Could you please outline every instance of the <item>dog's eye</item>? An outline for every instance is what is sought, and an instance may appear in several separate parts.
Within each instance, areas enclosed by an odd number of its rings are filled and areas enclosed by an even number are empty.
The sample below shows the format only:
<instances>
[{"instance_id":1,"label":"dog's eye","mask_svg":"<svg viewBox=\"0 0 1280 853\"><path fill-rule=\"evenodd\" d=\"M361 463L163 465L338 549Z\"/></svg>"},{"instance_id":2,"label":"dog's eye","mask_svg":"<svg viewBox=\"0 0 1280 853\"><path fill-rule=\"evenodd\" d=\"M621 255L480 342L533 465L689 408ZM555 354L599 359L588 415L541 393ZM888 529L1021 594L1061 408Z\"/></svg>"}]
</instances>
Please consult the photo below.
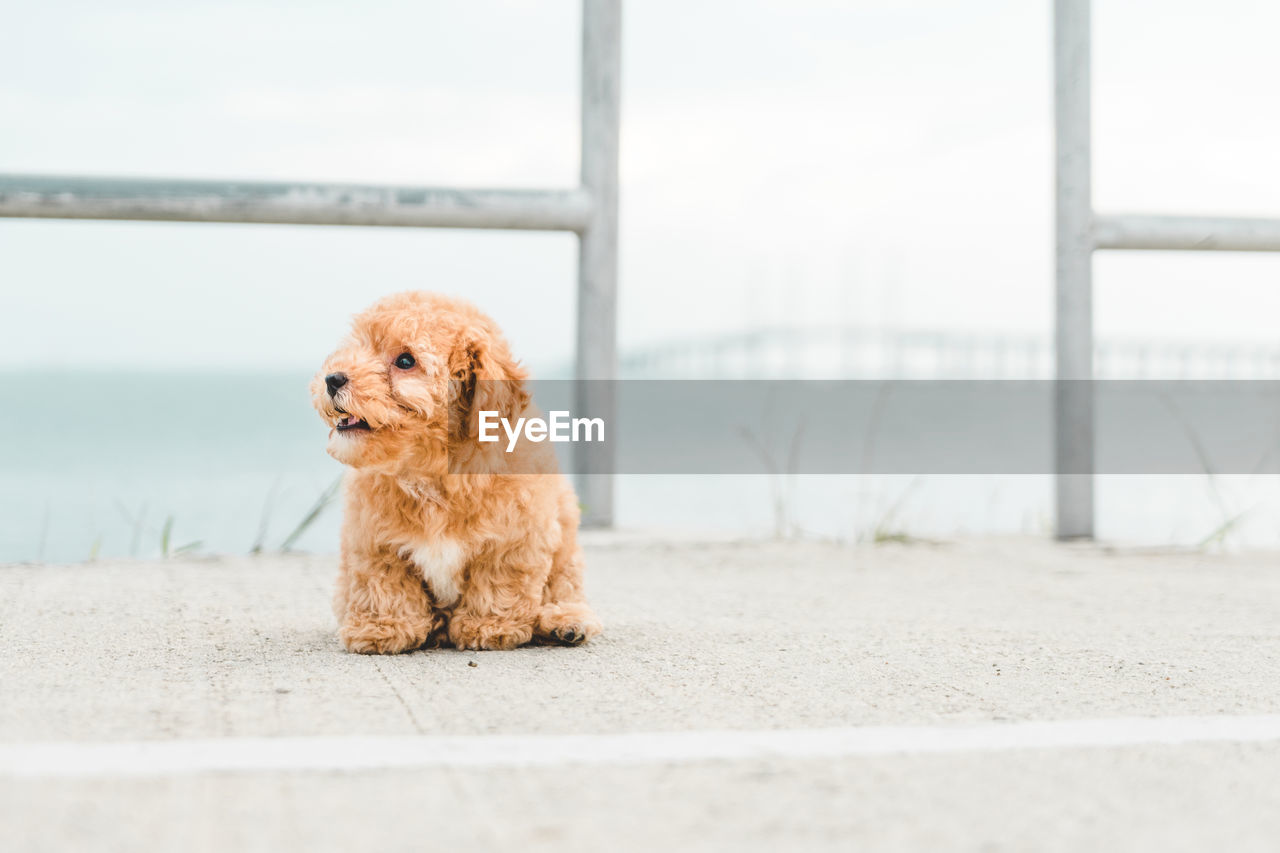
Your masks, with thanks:
<instances>
[{"instance_id":1,"label":"dog's eye","mask_svg":"<svg viewBox=\"0 0 1280 853\"><path fill-rule=\"evenodd\" d=\"M406 352L401 354L395 359L394 363L396 367L405 370L411 369L415 366L416 362L412 354Z\"/></svg>"}]
</instances>

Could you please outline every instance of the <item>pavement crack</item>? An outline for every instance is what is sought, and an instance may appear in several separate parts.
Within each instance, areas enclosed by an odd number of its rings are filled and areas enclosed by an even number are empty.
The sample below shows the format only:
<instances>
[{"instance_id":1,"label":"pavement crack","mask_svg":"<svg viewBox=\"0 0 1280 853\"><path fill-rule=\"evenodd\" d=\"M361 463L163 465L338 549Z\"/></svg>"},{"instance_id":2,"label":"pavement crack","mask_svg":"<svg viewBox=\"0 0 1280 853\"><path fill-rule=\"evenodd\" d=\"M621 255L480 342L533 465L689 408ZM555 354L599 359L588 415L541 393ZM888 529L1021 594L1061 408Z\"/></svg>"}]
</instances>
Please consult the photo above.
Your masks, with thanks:
<instances>
[{"instance_id":1,"label":"pavement crack","mask_svg":"<svg viewBox=\"0 0 1280 853\"><path fill-rule=\"evenodd\" d=\"M379 660L374 659L373 664L375 669L387 685L401 705L417 733L425 734L426 730L403 695L384 670Z\"/></svg>"}]
</instances>

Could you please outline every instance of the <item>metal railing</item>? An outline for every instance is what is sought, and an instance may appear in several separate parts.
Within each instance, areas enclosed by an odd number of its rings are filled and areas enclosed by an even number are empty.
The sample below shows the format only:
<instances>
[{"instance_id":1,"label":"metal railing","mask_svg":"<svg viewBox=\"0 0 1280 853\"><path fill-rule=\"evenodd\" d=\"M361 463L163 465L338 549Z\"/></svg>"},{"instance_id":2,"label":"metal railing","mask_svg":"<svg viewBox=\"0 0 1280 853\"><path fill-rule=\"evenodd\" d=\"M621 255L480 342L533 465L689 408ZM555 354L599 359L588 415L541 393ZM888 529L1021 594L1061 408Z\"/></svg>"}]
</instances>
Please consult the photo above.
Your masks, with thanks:
<instances>
[{"instance_id":1,"label":"metal railing","mask_svg":"<svg viewBox=\"0 0 1280 853\"><path fill-rule=\"evenodd\" d=\"M1054 372L1053 344L1050 338L1032 334L992 334L955 331L830 325L824 326L762 328L741 332L670 339L620 351L620 378L639 379L968 380L1051 380ZM1094 351L1094 378L1110 380L1280 380L1280 344L1182 340L1096 339ZM568 379L572 370L566 365L551 375Z\"/></svg>"},{"instance_id":2,"label":"metal railing","mask_svg":"<svg viewBox=\"0 0 1280 853\"><path fill-rule=\"evenodd\" d=\"M1095 250L1280 251L1280 220L1128 215L1096 215L1092 207L1091 134L1091 0L1054 0L1056 265L1055 357L1058 380L1093 379L1092 255ZM1060 540L1094 537L1094 485L1092 475L1067 473L1094 470L1094 406L1089 382L1058 382L1055 397L1056 534Z\"/></svg>"},{"instance_id":3,"label":"metal railing","mask_svg":"<svg viewBox=\"0 0 1280 853\"><path fill-rule=\"evenodd\" d=\"M61 176L0 175L0 217L70 219L254 223L352 226L514 229L573 232L579 236L576 363L579 379L613 379L617 372L616 323L621 24L621 0L584 0L581 82L581 182L578 188L557 190L489 190L319 184L122 179ZM579 492L586 525L610 526L613 516L612 463L604 443L581 444ZM578 410L613 421L613 399L605 383L579 383Z\"/></svg>"}]
</instances>

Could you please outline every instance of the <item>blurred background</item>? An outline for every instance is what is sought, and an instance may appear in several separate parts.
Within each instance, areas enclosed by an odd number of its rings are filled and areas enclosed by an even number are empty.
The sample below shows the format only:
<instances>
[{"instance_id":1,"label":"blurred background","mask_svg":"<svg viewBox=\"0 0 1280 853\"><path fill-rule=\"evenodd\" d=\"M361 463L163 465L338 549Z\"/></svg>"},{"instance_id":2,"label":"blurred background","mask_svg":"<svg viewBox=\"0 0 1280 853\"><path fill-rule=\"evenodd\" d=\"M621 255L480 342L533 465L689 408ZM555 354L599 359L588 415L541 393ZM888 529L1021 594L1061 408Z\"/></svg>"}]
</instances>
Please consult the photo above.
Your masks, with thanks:
<instances>
[{"instance_id":1,"label":"blurred background","mask_svg":"<svg viewBox=\"0 0 1280 853\"><path fill-rule=\"evenodd\" d=\"M624 6L620 330L624 377L1050 376L1053 279L1051 5L1020 0L646 1ZM576 239L568 234L234 225L0 220L0 369L8 388L10 433L0 450L0 561L64 561L162 553L337 548L336 512L325 504L340 468L323 454L327 428L310 409L306 384L355 311L387 292L421 287L467 296L495 317L537 376L567 376L573 347ZM575 0L244 4L3 0L8 38L0 55L0 172L519 187L577 185L580 4ZM1280 112L1270 108L1280 70L1280 7L1256 0L1105 0L1094 7L1094 197L1097 210L1275 216L1280 195ZM628 477L618 482L618 526L717 535L813 536L870 542L923 540L973 534L1050 532L1050 478ZM1262 254L1099 253L1094 264L1100 376L1120 378L1280 378L1280 258ZM1129 544L1240 547L1280 544L1280 486L1273 478L1221 477L1101 478L1097 509L1100 538Z\"/></svg>"}]
</instances>

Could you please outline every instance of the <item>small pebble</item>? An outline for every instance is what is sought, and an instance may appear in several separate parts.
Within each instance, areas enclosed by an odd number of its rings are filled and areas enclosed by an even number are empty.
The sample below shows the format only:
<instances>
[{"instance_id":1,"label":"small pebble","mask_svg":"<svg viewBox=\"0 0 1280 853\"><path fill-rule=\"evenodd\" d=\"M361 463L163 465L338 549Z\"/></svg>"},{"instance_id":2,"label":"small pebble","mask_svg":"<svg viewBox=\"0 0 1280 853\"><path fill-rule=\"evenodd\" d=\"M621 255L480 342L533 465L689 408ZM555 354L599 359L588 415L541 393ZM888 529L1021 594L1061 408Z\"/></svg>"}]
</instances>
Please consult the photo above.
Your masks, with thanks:
<instances>
[{"instance_id":1,"label":"small pebble","mask_svg":"<svg viewBox=\"0 0 1280 853\"><path fill-rule=\"evenodd\" d=\"M468 662L468 666L473 668L478 666L478 664L473 660L472 660Z\"/></svg>"}]
</instances>

